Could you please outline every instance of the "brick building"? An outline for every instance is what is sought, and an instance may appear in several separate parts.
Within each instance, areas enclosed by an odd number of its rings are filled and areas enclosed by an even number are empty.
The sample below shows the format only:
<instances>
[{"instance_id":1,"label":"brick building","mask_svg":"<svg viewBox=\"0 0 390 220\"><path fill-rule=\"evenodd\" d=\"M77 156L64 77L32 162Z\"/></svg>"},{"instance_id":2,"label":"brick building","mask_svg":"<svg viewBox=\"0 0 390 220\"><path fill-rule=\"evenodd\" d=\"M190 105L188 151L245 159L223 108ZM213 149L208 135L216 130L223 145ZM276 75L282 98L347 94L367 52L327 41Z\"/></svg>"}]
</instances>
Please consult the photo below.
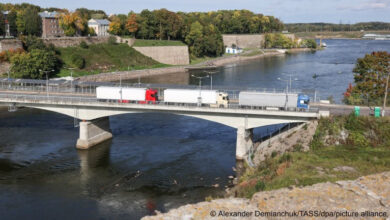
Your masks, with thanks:
<instances>
[{"instance_id":1,"label":"brick building","mask_svg":"<svg viewBox=\"0 0 390 220\"><path fill-rule=\"evenodd\" d=\"M42 38L59 37L60 37L64 36L64 32L62 28L60 27L59 22L59 13L55 12L51 12L46 11L39 13L39 14L42 19Z\"/></svg>"}]
</instances>

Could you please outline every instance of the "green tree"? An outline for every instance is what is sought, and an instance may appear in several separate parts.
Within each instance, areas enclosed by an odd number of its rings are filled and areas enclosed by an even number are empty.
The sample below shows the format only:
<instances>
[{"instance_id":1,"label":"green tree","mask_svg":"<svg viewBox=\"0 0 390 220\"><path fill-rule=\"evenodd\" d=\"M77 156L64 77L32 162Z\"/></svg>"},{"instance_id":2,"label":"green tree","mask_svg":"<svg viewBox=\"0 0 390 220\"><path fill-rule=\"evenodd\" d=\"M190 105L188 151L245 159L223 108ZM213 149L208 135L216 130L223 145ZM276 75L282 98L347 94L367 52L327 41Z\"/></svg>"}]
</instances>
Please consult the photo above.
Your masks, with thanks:
<instances>
[{"instance_id":1,"label":"green tree","mask_svg":"<svg viewBox=\"0 0 390 220\"><path fill-rule=\"evenodd\" d=\"M42 20L38 13L39 13L39 10L35 7L34 7L29 6L25 8L19 11L18 10L16 21L17 29L18 33L24 34L25 35L29 35L40 36L42 31L41 24L42 26Z\"/></svg>"},{"instance_id":2,"label":"green tree","mask_svg":"<svg viewBox=\"0 0 390 220\"><path fill-rule=\"evenodd\" d=\"M390 70L390 53L383 51L373 52L370 54L366 54L364 58L360 58L358 59L354 69L353 68L355 86L350 86L344 94L344 102L348 104L380 104L383 100L387 78Z\"/></svg>"},{"instance_id":3,"label":"green tree","mask_svg":"<svg viewBox=\"0 0 390 220\"><path fill-rule=\"evenodd\" d=\"M189 45L189 49L191 54L197 57L200 57L203 53L203 26L197 21L191 25L191 26L189 34L186 37L185 42Z\"/></svg>"},{"instance_id":4,"label":"green tree","mask_svg":"<svg viewBox=\"0 0 390 220\"><path fill-rule=\"evenodd\" d=\"M44 79L46 76L45 71L57 70L56 69L58 61L55 55L54 51L48 50L37 49L33 49L28 53L15 54L11 59L12 66L11 73L14 78ZM49 72L49 78L54 72Z\"/></svg>"},{"instance_id":5,"label":"green tree","mask_svg":"<svg viewBox=\"0 0 390 220\"><path fill-rule=\"evenodd\" d=\"M12 36L17 36L18 34L16 22L17 16L17 12L14 10L10 10L7 16L8 24L9 24L10 34Z\"/></svg>"},{"instance_id":6,"label":"green tree","mask_svg":"<svg viewBox=\"0 0 390 220\"><path fill-rule=\"evenodd\" d=\"M0 9L0 36L4 36L4 38L6 33L5 26L5 19L3 14Z\"/></svg>"}]
</instances>

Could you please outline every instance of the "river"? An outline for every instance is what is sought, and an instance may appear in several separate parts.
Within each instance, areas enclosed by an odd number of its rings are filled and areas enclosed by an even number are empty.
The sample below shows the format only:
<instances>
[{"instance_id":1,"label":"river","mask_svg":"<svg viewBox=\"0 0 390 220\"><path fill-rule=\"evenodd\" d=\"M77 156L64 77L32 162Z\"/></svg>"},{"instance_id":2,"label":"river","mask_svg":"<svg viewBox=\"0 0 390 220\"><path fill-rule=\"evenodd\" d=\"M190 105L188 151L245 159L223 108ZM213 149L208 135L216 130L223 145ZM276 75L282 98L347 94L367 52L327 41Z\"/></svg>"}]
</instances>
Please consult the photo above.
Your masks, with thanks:
<instances>
[{"instance_id":1,"label":"river","mask_svg":"<svg viewBox=\"0 0 390 220\"><path fill-rule=\"evenodd\" d=\"M189 203L203 201L209 195L215 197L222 196L225 188L229 183L229 176L234 175L236 130L222 125L189 117L164 114L132 114L110 117L110 125L114 138L89 151L78 151L74 148L78 135L78 128L75 128L73 119L66 116L40 110L24 109L12 113L0 108L0 216L4 219L37 218L46 219L135 219L151 214L154 209L164 212L170 209ZM277 81L277 77L286 77L280 73L292 74L299 80L293 82L293 88L317 89L322 99L332 95L339 103L346 86L353 81L352 70L356 59L373 50L390 50L390 41L332 40L325 40L329 48L313 53L301 53L283 56L269 57L250 62L229 65L222 68L213 77L213 85L271 88L285 88L285 82ZM188 74L180 74L142 79L142 82L195 84L199 82ZM267 128L257 129L257 136L267 133ZM210 80L204 80L204 84L209 85ZM317 79L312 78L313 74L318 74Z\"/></svg>"}]
</instances>

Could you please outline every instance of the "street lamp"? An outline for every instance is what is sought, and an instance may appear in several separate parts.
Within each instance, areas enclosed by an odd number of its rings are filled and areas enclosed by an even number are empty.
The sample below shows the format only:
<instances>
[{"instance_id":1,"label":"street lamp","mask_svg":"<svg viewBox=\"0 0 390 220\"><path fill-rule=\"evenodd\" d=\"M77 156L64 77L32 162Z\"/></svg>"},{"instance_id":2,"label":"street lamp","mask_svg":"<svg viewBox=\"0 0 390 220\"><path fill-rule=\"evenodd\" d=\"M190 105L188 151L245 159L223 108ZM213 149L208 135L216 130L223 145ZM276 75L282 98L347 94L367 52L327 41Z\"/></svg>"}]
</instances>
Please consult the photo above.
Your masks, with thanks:
<instances>
[{"instance_id":1,"label":"street lamp","mask_svg":"<svg viewBox=\"0 0 390 220\"><path fill-rule=\"evenodd\" d=\"M296 78L292 79L292 76L291 73L289 79L283 79L279 77L277 79L280 81L286 82L286 97L285 106L285 110L287 110L288 96L289 85L290 85L290 89L292 92L292 80L297 81L295 80L299 80Z\"/></svg>"},{"instance_id":2,"label":"street lamp","mask_svg":"<svg viewBox=\"0 0 390 220\"><path fill-rule=\"evenodd\" d=\"M56 71L54 69L46 71L39 69L39 71L45 73L46 75L46 93L48 98L49 94L48 87L49 86L48 77L48 73Z\"/></svg>"},{"instance_id":3,"label":"street lamp","mask_svg":"<svg viewBox=\"0 0 390 220\"><path fill-rule=\"evenodd\" d=\"M385 93L383 105L382 116L383 118L385 115L385 111L387 99L388 88L389 84L390 72L390 64L387 70L387 78L386 82Z\"/></svg>"},{"instance_id":4,"label":"street lamp","mask_svg":"<svg viewBox=\"0 0 390 220\"><path fill-rule=\"evenodd\" d=\"M204 78L208 78L209 76L209 75L201 77L200 76L190 75L193 77L199 79L199 91L198 102L198 106L199 108L202 104L201 92L202 80Z\"/></svg>"},{"instance_id":5,"label":"street lamp","mask_svg":"<svg viewBox=\"0 0 390 220\"><path fill-rule=\"evenodd\" d=\"M71 70L71 93L73 90L73 70L77 68L64 68L70 70Z\"/></svg>"},{"instance_id":6,"label":"street lamp","mask_svg":"<svg viewBox=\"0 0 390 220\"><path fill-rule=\"evenodd\" d=\"M218 72L219 71L205 71L203 72L209 74L211 82L210 84L210 88L212 91L213 85L213 81L212 74L214 74Z\"/></svg>"}]
</instances>

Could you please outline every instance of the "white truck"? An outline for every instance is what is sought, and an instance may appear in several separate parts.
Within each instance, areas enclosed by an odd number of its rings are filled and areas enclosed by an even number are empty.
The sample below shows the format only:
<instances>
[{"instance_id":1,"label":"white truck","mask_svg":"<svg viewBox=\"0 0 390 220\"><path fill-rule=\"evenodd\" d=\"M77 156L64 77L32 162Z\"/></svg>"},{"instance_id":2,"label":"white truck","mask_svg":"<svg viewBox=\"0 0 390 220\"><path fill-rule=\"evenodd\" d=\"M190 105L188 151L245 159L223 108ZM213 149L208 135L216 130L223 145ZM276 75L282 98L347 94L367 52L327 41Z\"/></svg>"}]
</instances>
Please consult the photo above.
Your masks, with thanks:
<instances>
[{"instance_id":1,"label":"white truck","mask_svg":"<svg viewBox=\"0 0 390 220\"><path fill-rule=\"evenodd\" d=\"M169 103L177 103L200 104L205 104L211 107L228 107L229 98L227 93L220 92L216 90L198 90L178 89L165 89L164 92L164 102Z\"/></svg>"},{"instance_id":2,"label":"white truck","mask_svg":"<svg viewBox=\"0 0 390 220\"><path fill-rule=\"evenodd\" d=\"M112 87L106 87L102 86L96 88L96 95L97 99L117 100L138 101L145 101L145 96L147 89L145 88L132 88Z\"/></svg>"},{"instance_id":3,"label":"white truck","mask_svg":"<svg viewBox=\"0 0 390 220\"><path fill-rule=\"evenodd\" d=\"M239 105L242 106L247 106L264 107L272 109L273 108L279 109L290 108L297 108L298 100L298 94L294 93L272 93L260 92L244 91L239 93Z\"/></svg>"}]
</instances>

